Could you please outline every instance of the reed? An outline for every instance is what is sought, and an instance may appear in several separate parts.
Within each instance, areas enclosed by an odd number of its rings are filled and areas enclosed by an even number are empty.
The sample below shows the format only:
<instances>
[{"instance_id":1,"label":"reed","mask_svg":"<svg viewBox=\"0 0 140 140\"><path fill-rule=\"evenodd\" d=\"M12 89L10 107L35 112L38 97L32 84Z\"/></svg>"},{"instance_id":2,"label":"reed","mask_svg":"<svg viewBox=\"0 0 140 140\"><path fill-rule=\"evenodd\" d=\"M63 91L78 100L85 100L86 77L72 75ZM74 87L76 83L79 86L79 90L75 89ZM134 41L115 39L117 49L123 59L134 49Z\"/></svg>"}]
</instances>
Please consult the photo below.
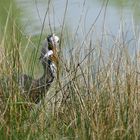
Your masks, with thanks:
<instances>
[{"instance_id":1,"label":"reed","mask_svg":"<svg viewBox=\"0 0 140 140\"><path fill-rule=\"evenodd\" d=\"M25 37L14 19L11 25L10 18L11 11L9 11L0 42L0 47L1 51L0 58L0 107L0 139L44 139L56 140L61 139L72 139L89 140L93 139L98 140L107 139L124 139L129 140L133 139L137 140L140 139L140 107L139 103L140 97L139 93L140 88L139 77L140 72L139 69L139 37L135 30L135 26L132 25L133 40L126 40L126 32L122 23L120 29L117 35L113 36L107 29L104 23L103 33L104 35L96 41L91 36L96 34L94 23L88 33L84 35L83 43L77 39L74 34L70 40L69 30L65 29L65 19L66 13L65 13L61 35L62 39L59 65L60 67L58 78L46 95L46 97L40 104L36 105L27 101L21 96L18 81L19 75L24 72L34 73L32 69L36 69L35 65L35 61L38 58L39 48L34 51L29 51L28 48L30 45L34 46L39 43L34 44L35 40L40 40L41 36L36 39L29 37ZM30 55L25 60L25 56L27 49ZM31 71L28 71L28 64L32 66ZM63 46L71 46L65 49ZM12 27L10 31L8 27ZM131 48L135 51L131 52ZM27 46L24 49L23 46Z\"/></svg>"}]
</instances>

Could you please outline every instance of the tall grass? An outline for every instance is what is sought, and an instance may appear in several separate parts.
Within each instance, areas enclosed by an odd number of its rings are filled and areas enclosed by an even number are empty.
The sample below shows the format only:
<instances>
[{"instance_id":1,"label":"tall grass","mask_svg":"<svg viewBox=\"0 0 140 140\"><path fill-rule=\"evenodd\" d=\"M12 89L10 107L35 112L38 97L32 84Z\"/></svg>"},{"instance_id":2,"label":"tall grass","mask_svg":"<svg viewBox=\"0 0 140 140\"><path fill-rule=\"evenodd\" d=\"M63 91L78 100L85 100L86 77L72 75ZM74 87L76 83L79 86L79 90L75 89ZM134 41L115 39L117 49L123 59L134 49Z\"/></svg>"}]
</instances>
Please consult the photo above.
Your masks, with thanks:
<instances>
[{"instance_id":1,"label":"tall grass","mask_svg":"<svg viewBox=\"0 0 140 140\"><path fill-rule=\"evenodd\" d=\"M93 139L98 140L107 139L124 139L129 140L133 139L137 140L140 139L140 106L139 102L140 98L139 92L140 88L139 77L139 37L136 32L134 26L132 31L134 35L131 41L126 41L126 33L121 25L118 35L114 36L106 31L105 32L106 27L104 25L104 36L97 41L93 41L92 34L95 34L95 30L88 33L89 38L85 38L83 43L73 36L71 40L66 30L62 29L63 41L60 45L64 46L71 45L76 47L73 48L61 50L60 61L59 81L57 81L52 86L48 93L46 93L46 98L37 106L22 98L19 87L18 80L19 75L26 69L24 63L25 59L23 59L24 55L20 52L26 52L32 39L29 37L25 38L15 21L9 23L11 13L9 12L0 44L1 53L0 70L1 79L0 84L0 139L54 139L70 139L89 140ZM32 60L34 53L31 56L30 63L34 65L34 60ZM8 27L12 27L9 33ZM134 51L130 52L132 46ZM26 45L25 49L23 49L23 45Z\"/></svg>"}]
</instances>

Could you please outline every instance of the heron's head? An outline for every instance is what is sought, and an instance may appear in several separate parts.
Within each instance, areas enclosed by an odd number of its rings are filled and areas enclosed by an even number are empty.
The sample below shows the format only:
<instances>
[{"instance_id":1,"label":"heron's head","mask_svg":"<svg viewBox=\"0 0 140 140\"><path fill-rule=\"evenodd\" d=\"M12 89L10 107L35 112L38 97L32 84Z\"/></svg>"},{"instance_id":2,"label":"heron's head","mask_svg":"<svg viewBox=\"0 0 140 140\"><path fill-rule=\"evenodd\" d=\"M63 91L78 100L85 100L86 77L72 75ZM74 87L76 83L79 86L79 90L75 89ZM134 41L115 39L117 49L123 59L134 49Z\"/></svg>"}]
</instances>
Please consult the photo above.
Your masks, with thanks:
<instances>
[{"instance_id":1,"label":"heron's head","mask_svg":"<svg viewBox=\"0 0 140 140\"><path fill-rule=\"evenodd\" d=\"M52 50L56 49L58 52L59 41L60 41L58 36L55 35L55 34L51 34L53 35L49 35L47 38L48 44L48 49L51 50Z\"/></svg>"},{"instance_id":2,"label":"heron's head","mask_svg":"<svg viewBox=\"0 0 140 140\"><path fill-rule=\"evenodd\" d=\"M52 62L57 63L58 62L58 58L59 46L59 37L54 34L51 34L53 35L49 35L47 38L48 44L48 51L44 56L44 58L49 58Z\"/></svg>"}]
</instances>

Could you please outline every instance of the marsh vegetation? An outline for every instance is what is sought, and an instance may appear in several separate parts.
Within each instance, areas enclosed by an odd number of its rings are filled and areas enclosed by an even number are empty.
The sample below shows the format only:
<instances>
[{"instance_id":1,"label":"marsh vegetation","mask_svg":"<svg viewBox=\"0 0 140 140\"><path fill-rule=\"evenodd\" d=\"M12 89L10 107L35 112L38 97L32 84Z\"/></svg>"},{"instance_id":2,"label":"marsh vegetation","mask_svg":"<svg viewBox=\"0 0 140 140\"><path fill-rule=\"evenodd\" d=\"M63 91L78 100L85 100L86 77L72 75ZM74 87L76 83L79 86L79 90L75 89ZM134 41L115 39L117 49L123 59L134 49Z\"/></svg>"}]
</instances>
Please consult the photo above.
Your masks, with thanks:
<instances>
[{"instance_id":1,"label":"marsh vegetation","mask_svg":"<svg viewBox=\"0 0 140 140\"><path fill-rule=\"evenodd\" d=\"M0 2L3 8L0 9L4 13L0 17L0 139L15 139L28 140L32 139L47 140L60 140L64 139L91 140L93 139L98 140L118 139L133 140L131 139L140 140L140 65L140 56L139 51L140 43L139 28L133 20L129 26L129 30L126 29L127 22L120 20L119 27L116 34L112 33L107 27L105 23L109 1L101 1L102 4L96 17L89 28L85 33L81 27L86 15L81 14L78 25L74 33L71 31L66 20L67 13L69 6L68 4L69 0L65 1L65 6L60 28L49 24L48 29L45 30L45 20L51 15L48 11L52 6L51 1L47 1L46 13L39 33L33 34L29 34L26 32L25 26L22 25L20 17L20 9L17 8L15 1L7 0L3 2L1 0ZM44 99L37 105L26 100L21 96L18 82L18 78L21 73L27 73L33 77L39 77L43 71L38 58L40 51L42 41L50 31L56 32L61 39L59 61L59 70L54 83ZM96 23L102 14L102 24L99 35L96 27ZM77 35L79 30L83 32L81 36ZM84 1L82 5L83 9L86 1Z\"/></svg>"}]
</instances>

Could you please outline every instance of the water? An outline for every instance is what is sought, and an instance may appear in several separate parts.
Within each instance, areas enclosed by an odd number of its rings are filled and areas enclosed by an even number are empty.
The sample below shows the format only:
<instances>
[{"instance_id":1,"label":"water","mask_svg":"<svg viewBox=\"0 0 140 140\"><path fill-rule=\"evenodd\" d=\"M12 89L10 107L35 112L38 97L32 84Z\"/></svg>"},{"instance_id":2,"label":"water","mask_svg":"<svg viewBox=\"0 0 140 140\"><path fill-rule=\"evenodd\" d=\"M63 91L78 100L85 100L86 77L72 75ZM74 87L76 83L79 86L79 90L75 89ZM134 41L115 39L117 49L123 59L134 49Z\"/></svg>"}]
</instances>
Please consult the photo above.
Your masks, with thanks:
<instances>
[{"instance_id":1,"label":"water","mask_svg":"<svg viewBox=\"0 0 140 140\"><path fill-rule=\"evenodd\" d=\"M76 46L76 41L81 43L79 47L82 43L86 36L88 39L93 41L98 40L102 40L102 37L105 36L104 38L109 40L105 42L109 44L101 43L105 46L112 46L113 42L112 41L114 36L119 36L121 32L120 29L123 29L124 32L128 34L125 35L125 40L129 42L131 40L135 38L139 39L140 12L140 5L139 0L109 0L106 8L106 4L107 0L100 0L68 0L68 7L66 11L65 28L66 35L63 37L66 37L66 41L65 45L67 49L67 46ZM33 37L37 37L35 45L31 48L37 47L38 40L38 36L40 35L43 25L44 17L45 21L43 33L48 34L52 32L60 33L63 25L64 12L65 12L67 0L51 0L46 18L45 19L45 14L48 8L48 0L1 0L0 3L2 8L0 9L1 13L0 20L0 24L3 25L3 31L7 16L7 12L9 9L11 3L13 3L14 7L13 9L20 8L20 14L15 14L17 20L19 16L19 23L22 28L22 33L28 36L30 36L34 39ZM90 34L86 35L90 30ZM73 39L76 35L76 40ZM29 46L33 46L30 43ZM13 11L16 13L16 10ZM1 33L1 28L0 31Z\"/></svg>"},{"instance_id":2,"label":"water","mask_svg":"<svg viewBox=\"0 0 140 140\"><path fill-rule=\"evenodd\" d=\"M104 3L102 11L94 27L96 28L96 32L100 33L103 28L103 25L105 25L107 31L108 30L113 34L117 34L118 30L120 27L120 23L123 23L125 25L125 29L126 31L130 29L134 23L137 26L139 26L140 17L139 19L140 14L139 10L140 6L138 0L130 1L132 0L109 0L105 16L105 23L104 21L105 5ZM103 1L95 0L69 0L68 3L68 7L66 15L66 21L65 23L67 27L72 34L74 34L78 26L80 23L80 27L77 33L78 36L85 36L94 22L98 15L102 7L102 5ZM22 24L25 28L25 34L32 35L40 34L46 10L47 10L48 5L48 1L46 0L16 0L17 5L21 10L21 16ZM45 22L44 32L48 34L47 32L50 32L50 25L53 32L56 30L60 31L63 24L64 11L65 11L66 4L66 0L51 0L49 12L47 15ZM82 18L79 24L79 22L79 21L82 15Z\"/></svg>"}]
</instances>

